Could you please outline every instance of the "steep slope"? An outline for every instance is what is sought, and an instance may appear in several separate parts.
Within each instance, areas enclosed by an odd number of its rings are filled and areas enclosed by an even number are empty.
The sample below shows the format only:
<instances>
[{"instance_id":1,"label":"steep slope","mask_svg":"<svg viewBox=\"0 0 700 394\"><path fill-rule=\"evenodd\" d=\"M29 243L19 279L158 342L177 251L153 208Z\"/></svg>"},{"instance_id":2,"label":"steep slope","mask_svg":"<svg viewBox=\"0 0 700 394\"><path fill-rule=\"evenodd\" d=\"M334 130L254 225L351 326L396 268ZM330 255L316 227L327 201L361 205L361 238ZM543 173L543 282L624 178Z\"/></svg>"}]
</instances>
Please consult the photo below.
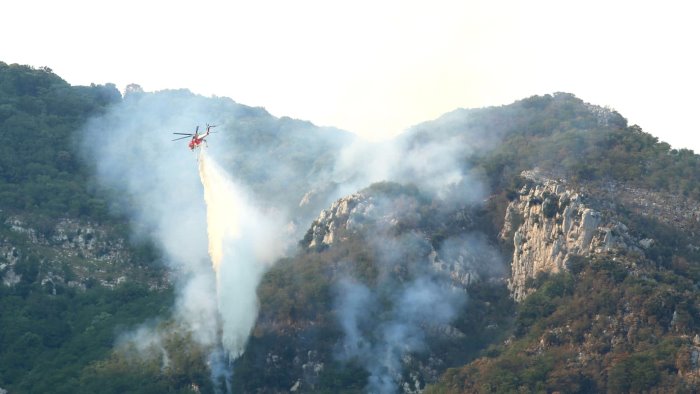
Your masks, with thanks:
<instances>
[{"instance_id":1,"label":"steep slope","mask_svg":"<svg viewBox=\"0 0 700 394\"><path fill-rule=\"evenodd\" d=\"M0 294L0 387L11 392L72 392L85 365L108 354L116 336L122 328L160 314L172 299L167 278L159 265L154 263L158 256L147 243L129 243L121 219L109 216L105 196L95 193L88 169L80 162L77 147L79 129L89 117L100 113L122 97L113 85L81 87L71 86L47 69L0 63L0 133L5 141L0 147Z\"/></svg>"},{"instance_id":2,"label":"steep slope","mask_svg":"<svg viewBox=\"0 0 700 394\"><path fill-rule=\"evenodd\" d=\"M261 315L245 353L234 365L234 389L241 392L378 391L415 392L436 381L435 391L637 391L644 387L683 391L694 383L698 267L694 236L695 182L686 176L698 166L698 157L687 151L672 150L610 110L590 105L567 93L523 100L504 107L457 111L438 121L421 125L397 140L402 159L389 174L406 183L415 180L415 185L381 183L348 195L327 206L310 224L297 252L278 262L265 276L259 289ZM204 381L185 377L186 364L200 372L207 367L186 357L154 378L195 383L198 390L213 390ZM99 376L124 377L141 372L118 356L96 369ZM456 187L442 188L430 178L446 179L440 171L455 171L464 177ZM485 261L509 261L511 255L516 265L509 270L483 270ZM481 182L491 184L491 196L484 201L473 191ZM147 364L150 371L165 370L160 356ZM671 202L689 204L679 211L663 208ZM415 165L415 158L427 158L425 172ZM539 165L539 172L520 173ZM483 132L496 138L482 139Z\"/></svg>"},{"instance_id":3,"label":"steep slope","mask_svg":"<svg viewBox=\"0 0 700 394\"><path fill-rule=\"evenodd\" d=\"M584 103L569 94L527 99L507 107L461 112L446 117L454 128L439 124L434 136L428 123L406 135L401 143L418 150L441 139L460 146L491 127L501 143L479 145L482 150L466 149L463 154L463 171L481 170L493 187L494 195L485 206L491 217L474 227L483 231L498 223L504 243L502 253L513 255L509 283L512 298L520 301L513 326L506 325L508 309L503 307L499 329L512 330L512 338L484 352L485 357L447 373L432 390L461 392L562 390L566 392L633 391L653 387L663 390L691 390L697 383L698 274L699 269L695 235L697 228L697 184L682 177L700 164L693 152L672 150L635 126L627 127L625 120L614 112ZM301 245L327 254L325 267L338 267L348 253L344 247L357 234L378 234L366 226L377 205L363 192L338 200L313 223ZM286 344L294 344L294 337L316 338L300 328L324 326L314 318L298 326L297 305L305 305L304 311L321 309L329 294L324 286L314 291L283 292L273 299L293 312L270 326L288 327ZM383 221L413 229L421 228L415 218L420 208L399 199L387 210L379 210ZM323 277L308 256L287 269L289 278L301 273L301 283ZM285 377L288 387L276 388L303 390L329 388L303 374L303 369ZM267 353L259 349L258 365L274 370L295 371L280 357L270 346ZM431 382L408 364L401 367L408 376L392 377L400 391L410 392L423 386L412 384L411 376L420 376L418 382ZM373 388L371 366L365 375L346 359L340 370L354 371L355 380L343 380L344 384L368 379L361 389ZM321 372L329 366L328 358L320 357L310 364L304 361L298 364ZM364 263L361 278L377 259L371 254L357 259ZM483 118L499 120L488 126L468 118L481 111ZM343 333L340 329L329 336L342 343ZM481 304L468 312L477 316L487 304ZM308 343L287 348L314 350ZM521 173L533 164L542 166L540 170ZM267 333L264 342L275 343L275 335ZM471 358L476 354L462 349L462 357ZM467 277L458 269L451 273L456 278ZM363 237L358 245L366 249L370 243ZM275 311L275 302L263 304ZM291 286L284 280L275 287ZM452 359L435 370L449 367ZM289 295L304 294L301 300ZM435 221L445 223L444 216Z\"/></svg>"},{"instance_id":4,"label":"steep slope","mask_svg":"<svg viewBox=\"0 0 700 394\"><path fill-rule=\"evenodd\" d=\"M700 381L700 290L700 256L690 229L697 229L698 223L691 214L697 205L689 205L682 216L689 220L675 222L672 228L663 223L669 218L662 215L651 218L645 209L637 213L641 199L608 199L619 195L616 188L600 189L589 184L572 184L563 179L550 179L538 171L524 172L527 183L508 206L501 236L514 246L509 284L513 297L519 301L513 336L501 345L493 347L481 358L462 368L449 371L430 392L500 392L513 390L579 392L638 392L651 389L674 392L695 392ZM651 198L666 205L680 197L656 192Z\"/></svg>"},{"instance_id":5,"label":"steep slope","mask_svg":"<svg viewBox=\"0 0 700 394\"><path fill-rule=\"evenodd\" d=\"M692 392L698 386L700 343L700 247L697 240L700 210L700 158L691 151L671 149L612 110L592 105L566 93L532 97L501 107L458 110L415 127L389 144L367 148L344 132L270 114L223 98L204 98L183 90L146 93L133 90L123 99L114 86L72 87L47 70L0 63L0 130L4 136L22 135L0 149L0 388L17 392L215 392L225 387L214 368L233 370L235 392L422 392L487 392L491 391L640 392L645 390ZM218 362L190 329L177 323L176 283L192 271L164 268L168 250L154 234L156 229L184 228L188 248L199 241L197 230L180 222L148 222L136 213L189 212L200 204L200 190L192 187L195 157L183 159L187 148L168 142L170 132L208 121L220 124L209 151L260 206L289 220L288 234L300 243L266 273L259 288L260 316L244 355L232 365ZM182 205L167 205L181 197Z\"/></svg>"},{"instance_id":6,"label":"steep slope","mask_svg":"<svg viewBox=\"0 0 700 394\"><path fill-rule=\"evenodd\" d=\"M163 129L169 115L181 120L183 108L204 108L196 118L186 118L186 128L200 121L220 121L219 146L229 148L223 161L263 200L272 205L283 190L295 199L294 208L311 187L312 176L300 176L283 184L275 172L311 173L325 164L343 142L351 140L348 134L334 129L320 129L307 122L274 118L262 109L235 104L231 99L205 98L183 91L145 93L133 88L124 99L114 85L81 87L71 86L48 69L0 63L0 133L7 139L0 149L0 337L0 388L15 392L75 392L79 380L87 392L129 391L124 381L139 387L143 382L133 378L122 380L112 372L87 365L107 356L117 340L151 319L171 319L175 284L182 272L165 269L168 263L161 250L149 238L150 227L140 226L132 233L134 196L122 192L127 177L116 179L112 185L95 181L95 164L107 160L107 156L94 157L107 139L128 137L124 127L137 134L118 150L121 162L152 155L154 145L162 148L175 128ZM210 377L202 358L203 376L188 370L192 381L205 388ZM137 172L142 181L153 181L154 166L141 166ZM237 133L226 133L225 124L233 125ZM154 381L149 374L143 381ZM170 113L154 108L169 108ZM158 390L167 390L168 382ZM167 171L178 174L171 166Z\"/></svg>"},{"instance_id":7,"label":"steep slope","mask_svg":"<svg viewBox=\"0 0 700 394\"><path fill-rule=\"evenodd\" d=\"M495 192L501 191L512 202L504 209L502 236L505 248L512 256L509 286L515 299L519 300L513 335L508 341L483 353L483 358L445 374L429 392L509 392L524 391L601 392L638 392L655 388L662 391L695 392L697 380L700 255L698 255L698 156L691 151L673 149L626 121L615 112L589 105L568 94L528 98L503 109L481 110L494 118L487 129L498 136L499 142L466 160L480 167L487 173ZM461 126L449 129L449 133L459 133L461 129L476 129L461 118ZM448 125L459 125L460 118L448 118Z\"/></svg>"},{"instance_id":8,"label":"steep slope","mask_svg":"<svg viewBox=\"0 0 700 394\"><path fill-rule=\"evenodd\" d=\"M504 282L496 280L503 272L501 258L484 229L489 227L487 215L479 206L451 206L422 194L417 188L383 182L338 200L312 223L296 257L281 262L268 273L259 290L262 306L262 313L247 353L237 362L235 373L240 379L237 387L244 392L259 390L278 392L289 390L302 392L352 390L421 392L427 382L433 382L445 367L469 359L490 340L498 338L509 317L507 311L510 307Z\"/></svg>"},{"instance_id":9,"label":"steep slope","mask_svg":"<svg viewBox=\"0 0 700 394\"><path fill-rule=\"evenodd\" d=\"M627 226L592 208L585 202L586 196L566 189L565 180L557 181L545 178L535 171L528 171L523 173L526 179L537 183L524 186L518 193L518 197L508 205L501 237L508 242L512 242L514 251L512 258L509 286L515 300L521 301L527 296L527 282L541 273L557 273L567 270L575 258L607 254L615 255L642 254L641 248L650 247L651 240L639 241L629 235Z\"/></svg>"},{"instance_id":10,"label":"steep slope","mask_svg":"<svg viewBox=\"0 0 700 394\"><path fill-rule=\"evenodd\" d=\"M102 220L106 218L105 201L88 192L89 173L79 160L76 148L78 136L76 132L90 116L101 112L110 104L120 100L120 94L114 85L82 87L71 86L47 69L36 70L26 66L10 65L0 62L0 127L4 141L0 146L0 205L4 212L23 211L37 215L85 217Z\"/></svg>"}]
</instances>

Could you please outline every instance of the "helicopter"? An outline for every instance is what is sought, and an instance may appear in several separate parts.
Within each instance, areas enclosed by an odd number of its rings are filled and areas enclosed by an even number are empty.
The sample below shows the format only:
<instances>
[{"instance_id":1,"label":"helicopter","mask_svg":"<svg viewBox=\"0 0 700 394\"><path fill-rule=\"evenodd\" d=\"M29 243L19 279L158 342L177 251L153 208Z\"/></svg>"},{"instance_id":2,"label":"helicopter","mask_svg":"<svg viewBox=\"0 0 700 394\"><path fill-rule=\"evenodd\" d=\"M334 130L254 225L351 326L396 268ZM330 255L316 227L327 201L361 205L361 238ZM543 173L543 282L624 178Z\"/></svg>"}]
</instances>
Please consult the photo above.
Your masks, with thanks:
<instances>
[{"instance_id":1,"label":"helicopter","mask_svg":"<svg viewBox=\"0 0 700 394\"><path fill-rule=\"evenodd\" d=\"M172 141L176 141L188 138L192 138L191 139L188 144L189 150L194 150L200 146L204 142L206 146L206 142L205 138L210 134L215 132L209 130L217 125L211 125L207 124L206 128L206 132L200 135L198 131L200 126L196 126L196 129L194 133L179 133L175 132L172 134L179 135L183 135L183 137L179 137L172 140Z\"/></svg>"}]
</instances>

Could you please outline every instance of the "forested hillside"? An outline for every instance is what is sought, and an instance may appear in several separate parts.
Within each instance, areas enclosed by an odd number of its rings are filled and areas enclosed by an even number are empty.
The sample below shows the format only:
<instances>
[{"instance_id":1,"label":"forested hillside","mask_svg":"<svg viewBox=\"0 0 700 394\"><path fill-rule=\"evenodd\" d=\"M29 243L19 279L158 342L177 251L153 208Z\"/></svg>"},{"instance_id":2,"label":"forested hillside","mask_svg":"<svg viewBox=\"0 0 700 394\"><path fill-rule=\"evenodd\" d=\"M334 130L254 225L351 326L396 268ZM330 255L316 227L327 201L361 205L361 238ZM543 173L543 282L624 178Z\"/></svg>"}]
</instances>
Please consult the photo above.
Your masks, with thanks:
<instances>
[{"instance_id":1,"label":"forested hillside","mask_svg":"<svg viewBox=\"0 0 700 394\"><path fill-rule=\"evenodd\" d=\"M105 195L97 192L89 170L79 159L77 132L91 116L102 112L110 104L122 99L114 85L82 87L71 86L49 70L0 63L0 134L3 138L0 157L0 275L3 281L0 285L0 386L10 392L74 392L84 367L108 355L118 334L131 326L168 311L172 298L171 290L164 287L161 268L153 264L158 255L146 244L125 244L124 218L110 215Z\"/></svg>"},{"instance_id":2,"label":"forested hillside","mask_svg":"<svg viewBox=\"0 0 700 394\"><path fill-rule=\"evenodd\" d=\"M53 217L69 215L75 217L88 217L92 219L107 219L106 201L89 192L89 175L85 167L79 163L77 130L82 128L88 117L104 110L106 106L122 99L114 85L81 87L71 86L47 69L33 69L29 67L0 63L0 124L2 128L3 143L0 147L0 202L5 212L20 210Z\"/></svg>"},{"instance_id":3,"label":"forested hillside","mask_svg":"<svg viewBox=\"0 0 700 394\"><path fill-rule=\"evenodd\" d=\"M229 149L221 152L223 164L247 181L252 192L269 203L280 201L279 195L294 195L293 207L317 182L305 173L322 170L342 144L351 141L350 134L333 129L327 132L307 122L273 117L263 109L240 105L227 98L202 98L184 90L144 93L134 86L124 99L114 85L71 86L48 69L0 63L0 132L4 139L0 164L0 334L0 388L22 392L124 392L126 382L146 391L189 390L168 380L157 382L149 372L142 381L134 376L103 378L98 360L105 359L122 338L143 324L172 317L175 300L173 283L178 281L179 272L167 269L167 261L147 233L132 234L136 223L130 219L136 196L122 190L127 181L123 177L113 184L98 183L96 169L106 156L93 158L110 138L121 138L119 125L129 121L139 136L120 148L121 160L138 163L139 158L158 158L157 152L144 153L143 148L162 147L169 142L173 131L186 131L200 122L234 123L236 134L222 132L216 136ZM165 116L178 117L180 108L207 107L210 117L186 116L183 123L164 130ZM119 118L110 124L89 123L94 118L110 119L110 109L120 105L136 112L128 119ZM138 167L139 178L158 180L157 165ZM209 379L204 359L191 356L201 363L201 378L193 380L206 389ZM181 157L173 159L196 169L196 156L188 155L185 148ZM156 113L151 105L162 108L166 102L171 114ZM315 215L311 204L298 217ZM178 177L177 168L160 166L165 171ZM167 202L168 194L160 194L157 200ZM174 143L166 147L179 150L183 145ZM280 181L278 173L286 173L285 182ZM198 375L187 367L186 376ZM147 118L139 109L156 117Z\"/></svg>"},{"instance_id":4,"label":"forested hillside","mask_svg":"<svg viewBox=\"0 0 700 394\"><path fill-rule=\"evenodd\" d=\"M544 245L556 244L567 225L567 207L573 198L583 202L591 214L578 213L583 222L610 223L590 232L601 246L572 254L557 271L541 270L526 283L531 293L518 304L510 338L485 350L479 359L463 367L449 370L428 393L467 392L696 392L699 383L700 325L700 210L698 172L700 157L688 149L672 149L637 126L628 126L619 114L605 109L593 107L568 94L523 99L502 110L514 115L506 125L492 124L491 128L504 136L501 143L474 162L489 174L494 191L501 191L507 199L529 208L516 212L502 233L506 253L521 254L540 246L523 243L520 237L533 237L521 231L540 228L552 232L540 241ZM536 176L520 176L522 171L537 167ZM550 246L553 254L562 246Z\"/></svg>"},{"instance_id":5,"label":"forested hillside","mask_svg":"<svg viewBox=\"0 0 700 394\"><path fill-rule=\"evenodd\" d=\"M0 64L0 229L0 388L12 393L85 392L275 393L280 392L698 392L700 372L700 156L687 149L673 149L611 109L589 104L569 93L530 97L498 108L460 109L409 129L393 141L378 145L364 144L342 131L288 118L275 118L261 108L247 107L226 98L205 98L183 90L150 93L133 90L123 98L115 86L71 86L47 69ZM259 314L242 356L221 362L214 348L198 338L196 309L208 304L195 297L193 318L182 324L193 265L174 265L175 251L206 248L205 228L181 219L204 211L197 168L199 156L170 140L170 133L199 123L217 122L208 151L255 204L280 218L291 244L282 257L266 268L257 289ZM186 246L162 235L177 227L186 234ZM211 272L209 261L195 262Z\"/></svg>"}]
</instances>

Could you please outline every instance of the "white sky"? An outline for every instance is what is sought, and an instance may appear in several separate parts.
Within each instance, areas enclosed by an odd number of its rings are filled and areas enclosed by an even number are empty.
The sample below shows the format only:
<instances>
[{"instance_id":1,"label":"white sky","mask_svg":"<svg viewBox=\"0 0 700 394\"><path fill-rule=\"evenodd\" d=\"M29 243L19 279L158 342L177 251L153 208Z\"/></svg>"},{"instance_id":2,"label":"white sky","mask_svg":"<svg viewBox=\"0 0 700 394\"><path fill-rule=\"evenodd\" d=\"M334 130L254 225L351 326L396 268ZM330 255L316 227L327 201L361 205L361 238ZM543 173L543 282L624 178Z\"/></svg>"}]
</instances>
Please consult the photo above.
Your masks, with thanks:
<instances>
[{"instance_id":1,"label":"white sky","mask_svg":"<svg viewBox=\"0 0 700 394\"><path fill-rule=\"evenodd\" d=\"M597 105L608 105L645 130L676 146L700 151L700 128L694 118L700 90L700 25L694 1L542 1L494 0L488 1L274 0L252 1L46 0L8 1L0 2L0 61L49 67L72 85L115 83L122 91L128 83L138 83L147 91L184 87L201 95L227 96L242 104L265 107L271 114L309 120L316 124L340 127L371 138L381 138L454 109L506 104L532 95L566 91Z\"/></svg>"}]
</instances>

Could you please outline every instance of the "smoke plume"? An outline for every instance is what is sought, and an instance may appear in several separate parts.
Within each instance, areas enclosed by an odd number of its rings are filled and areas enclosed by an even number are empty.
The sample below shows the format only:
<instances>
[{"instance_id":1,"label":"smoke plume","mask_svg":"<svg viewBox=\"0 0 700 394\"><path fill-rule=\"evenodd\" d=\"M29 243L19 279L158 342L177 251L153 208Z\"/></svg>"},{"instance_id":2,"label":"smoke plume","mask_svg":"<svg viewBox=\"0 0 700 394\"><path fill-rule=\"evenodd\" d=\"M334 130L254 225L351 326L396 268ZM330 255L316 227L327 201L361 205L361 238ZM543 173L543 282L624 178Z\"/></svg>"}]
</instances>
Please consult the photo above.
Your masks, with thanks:
<instances>
[{"instance_id":1,"label":"smoke plume","mask_svg":"<svg viewBox=\"0 0 700 394\"><path fill-rule=\"evenodd\" d=\"M468 291L470 282L489 279L503 274L503 260L485 236L465 226L468 218L449 229L442 228L446 237L437 242L429 236L430 227L423 227L445 204L449 206L453 203L438 199L429 200L434 210L426 210L427 199L412 188L370 187L362 193L370 194L346 220L361 223L364 236L365 253L369 254L376 273L368 278L355 279L351 268L335 286L334 311L343 334L335 354L340 360L353 361L365 367L369 375L366 390L373 393L393 393L402 390L419 391L423 388L416 376L407 376L406 371L419 371L420 356L430 352L428 339L451 340L464 334L452 325L469 298ZM461 210L448 210L440 225L445 227L446 218L457 213L467 215Z\"/></svg>"},{"instance_id":2,"label":"smoke plume","mask_svg":"<svg viewBox=\"0 0 700 394\"><path fill-rule=\"evenodd\" d=\"M242 354L258 313L256 289L266 269L300 239L314 217L333 200L379 181L409 182L444 204L464 204L482 199L486 192L476 176L463 166L464 158L477 148L464 134L445 132L442 139L427 139L420 129L398 140L374 144L359 141L338 130L319 129L305 122L274 118L263 110L241 106L228 99L198 97L186 91L166 91L152 94L133 93L86 125L81 141L85 159L93 164L100 187L112 197L112 210L130 218L134 236L150 238L162 251L163 258L173 274L177 297L173 318L177 329L188 332L197 343L210 350L208 361L214 380L230 383L230 361ZM394 392L401 372L403 356L423 349L428 325L448 324L467 297L455 289L447 274L429 270L431 247L424 237L412 233L396 238L383 233L373 237L380 267L380 285L373 289L350 279L341 283L335 300L338 317L345 334L340 357L362 359L371 375L369 390L376 392ZM172 132L190 130L199 122L218 122L217 133L209 137L211 148L202 148L200 154L189 152L184 142L170 143ZM158 338L141 332L131 338L145 347L158 349ZM395 273L398 266L407 265L408 275L397 281ZM449 119L443 122L446 129L463 127ZM458 250L464 243L446 244L445 249ZM389 306L388 312L378 314L377 305Z\"/></svg>"},{"instance_id":3,"label":"smoke plume","mask_svg":"<svg viewBox=\"0 0 700 394\"><path fill-rule=\"evenodd\" d=\"M213 157L203 150L200 155L187 149L186 143L170 142L174 131L182 132L193 129L197 121L220 120L217 137L228 131L226 122L238 108L231 100L216 100L195 96L185 91L167 91L154 94L132 94L100 116L91 119L84 128L81 140L83 157L94 166L99 185L111 198L111 208L115 213L129 217L133 236L151 239L162 252L164 262L169 266L176 290L177 298L173 317L177 324L170 329L180 332L186 330L199 345L212 351L208 361L214 375L225 376L223 369L232 369L224 360L240 357L257 316L256 287L266 268L283 253L288 243L284 216L279 210L254 204L243 183L237 182L218 165ZM138 335L127 336L131 343L144 343L133 348L140 349L151 348L157 335L146 335L142 326Z\"/></svg>"},{"instance_id":4,"label":"smoke plume","mask_svg":"<svg viewBox=\"0 0 700 394\"><path fill-rule=\"evenodd\" d=\"M282 222L274 219L274 215L266 215L254 207L248 200L239 186L235 184L207 153L203 147L199 156L199 172L204 191L204 198L206 202L206 212L209 253L216 278L217 300L222 326L222 342L231 357L236 358L243 353L248 336L254 325L258 309L256 293L257 286L263 273L284 251L285 241L279 230L284 227Z\"/></svg>"}]
</instances>

